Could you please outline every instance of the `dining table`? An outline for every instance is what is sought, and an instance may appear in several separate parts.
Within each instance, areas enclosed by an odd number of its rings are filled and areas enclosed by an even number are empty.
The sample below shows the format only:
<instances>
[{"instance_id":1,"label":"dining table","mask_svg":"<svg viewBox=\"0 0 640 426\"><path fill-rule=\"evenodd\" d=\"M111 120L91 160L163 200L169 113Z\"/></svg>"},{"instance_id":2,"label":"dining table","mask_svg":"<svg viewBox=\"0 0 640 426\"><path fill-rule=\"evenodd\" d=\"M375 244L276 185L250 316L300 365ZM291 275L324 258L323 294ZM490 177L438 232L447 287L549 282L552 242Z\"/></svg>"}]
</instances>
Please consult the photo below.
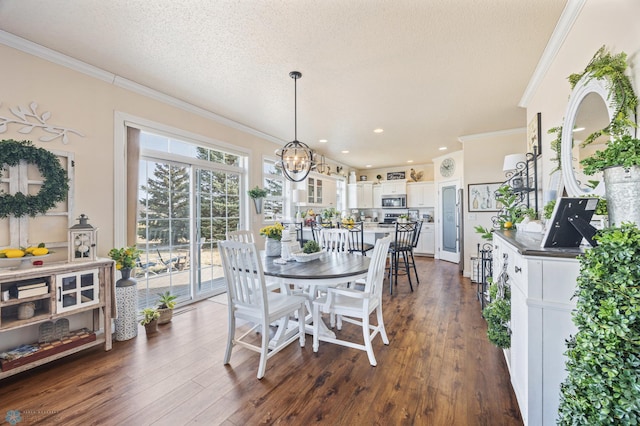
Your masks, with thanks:
<instances>
[{"instance_id":1,"label":"dining table","mask_svg":"<svg viewBox=\"0 0 640 426\"><path fill-rule=\"evenodd\" d=\"M305 262L290 260L283 264L281 257L268 257L263 250L261 254L261 259L265 276L270 278L278 283L281 291L301 292L307 296L310 303L316 297L319 289L334 287L361 279L366 277L370 261L368 257L353 253L323 252L320 258ZM307 334L312 334L312 317L309 303L308 312L305 318ZM320 328L321 332L335 337L334 333L322 322Z\"/></svg>"}]
</instances>

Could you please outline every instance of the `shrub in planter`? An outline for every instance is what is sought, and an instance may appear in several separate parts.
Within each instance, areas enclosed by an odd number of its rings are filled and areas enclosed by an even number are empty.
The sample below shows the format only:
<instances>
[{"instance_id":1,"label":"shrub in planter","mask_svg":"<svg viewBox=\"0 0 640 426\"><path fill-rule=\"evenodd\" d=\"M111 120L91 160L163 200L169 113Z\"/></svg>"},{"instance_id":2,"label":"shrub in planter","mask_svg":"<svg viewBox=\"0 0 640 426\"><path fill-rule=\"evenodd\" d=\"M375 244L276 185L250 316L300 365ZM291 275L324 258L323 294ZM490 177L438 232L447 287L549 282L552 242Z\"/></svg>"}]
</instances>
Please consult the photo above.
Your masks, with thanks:
<instances>
[{"instance_id":1,"label":"shrub in planter","mask_svg":"<svg viewBox=\"0 0 640 426\"><path fill-rule=\"evenodd\" d=\"M640 261L640 228L626 222L621 227L605 228L595 236L598 246L588 250L580 259L580 273L577 280L577 308L573 315L573 320L578 329L578 333L567 341L567 377L561 386L561 393L558 423L564 425L636 425L640 423Z\"/></svg>"},{"instance_id":2,"label":"shrub in planter","mask_svg":"<svg viewBox=\"0 0 640 426\"><path fill-rule=\"evenodd\" d=\"M487 336L490 342L499 347L505 349L510 348L510 340L511 332L510 328L511 304L511 293L509 285L504 285L504 294L500 294L498 283L492 282L489 287L490 301L483 311L483 315L487 323Z\"/></svg>"}]
</instances>

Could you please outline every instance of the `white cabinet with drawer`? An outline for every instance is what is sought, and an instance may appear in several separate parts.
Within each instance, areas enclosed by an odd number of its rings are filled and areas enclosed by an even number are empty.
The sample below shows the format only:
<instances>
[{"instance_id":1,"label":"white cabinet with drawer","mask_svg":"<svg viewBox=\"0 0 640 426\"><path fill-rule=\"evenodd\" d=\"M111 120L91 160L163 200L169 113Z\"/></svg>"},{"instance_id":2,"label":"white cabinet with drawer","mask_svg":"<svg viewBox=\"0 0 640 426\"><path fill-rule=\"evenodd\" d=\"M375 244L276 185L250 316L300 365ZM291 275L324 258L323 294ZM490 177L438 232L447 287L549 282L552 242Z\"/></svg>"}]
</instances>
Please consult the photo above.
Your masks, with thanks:
<instances>
[{"instance_id":1,"label":"white cabinet with drawer","mask_svg":"<svg viewBox=\"0 0 640 426\"><path fill-rule=\"evenodd\" d=\"M494 233L493 270L494 281L505 270L511 289L511 348L507 351L511 382L519 404L525 425L540 425L555 424L560 396L560 384L566 378L565 362L566 340L577 331L570 316L576 304L572 297L576 288L576 281L579 271L579 262L575 257L581 251L568 249L561 252L541 249L538 235L507 231Z\"/></svg>"}]
</instances>

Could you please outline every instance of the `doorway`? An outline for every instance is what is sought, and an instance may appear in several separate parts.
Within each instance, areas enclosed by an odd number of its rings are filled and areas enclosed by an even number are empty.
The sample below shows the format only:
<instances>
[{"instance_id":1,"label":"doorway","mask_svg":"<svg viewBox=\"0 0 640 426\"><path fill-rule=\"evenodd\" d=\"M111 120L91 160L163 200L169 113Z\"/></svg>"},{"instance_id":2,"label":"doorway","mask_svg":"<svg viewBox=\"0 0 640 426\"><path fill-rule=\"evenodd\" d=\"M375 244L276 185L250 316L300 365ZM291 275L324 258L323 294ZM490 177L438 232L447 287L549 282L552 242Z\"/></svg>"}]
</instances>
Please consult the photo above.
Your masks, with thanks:
<instances>
[{"instance_id":1,"label":"doorway","mask_svg":"<svg viewBox=\"0 0 640 426\"><path fill-rule=\"evenodd\" d=\"M460 263L460 226L461 216L459 211L460 205L458 198L458 182L448 182L439 184L440 204L439 230L440 238L440 259L449 262L456 263Z\"/></svg>"}]
</instances>

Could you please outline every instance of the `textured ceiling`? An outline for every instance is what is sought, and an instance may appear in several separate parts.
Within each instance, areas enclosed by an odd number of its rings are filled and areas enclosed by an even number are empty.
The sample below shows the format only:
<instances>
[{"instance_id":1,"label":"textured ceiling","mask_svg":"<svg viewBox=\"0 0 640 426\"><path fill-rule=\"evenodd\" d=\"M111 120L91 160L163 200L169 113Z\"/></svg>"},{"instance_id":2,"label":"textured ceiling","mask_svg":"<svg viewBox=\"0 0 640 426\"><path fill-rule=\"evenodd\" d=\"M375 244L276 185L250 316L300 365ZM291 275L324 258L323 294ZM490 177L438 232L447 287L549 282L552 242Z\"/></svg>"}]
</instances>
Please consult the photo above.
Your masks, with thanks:
<instances>
[{"instance_id":1,"label":"textured ceiling","mask_svg":"<svg viewBox=\"0 0 640 426\"><path fill-rule=\"evenodd\" d=\"M526 113L518 104L567 0L278 0L108 0L0 0L0 29L172 96L287 142L294 137L294 81L287 75L294 69L304 74L298 82L298 138L328 156L357 168L401 165L410 159L419 164L443 154L437 147L447 146L450 151L460 149L459 136L526 127ZM383 134L372 133L377 126L385 129Z\"/></svg>"}]
</instances>

